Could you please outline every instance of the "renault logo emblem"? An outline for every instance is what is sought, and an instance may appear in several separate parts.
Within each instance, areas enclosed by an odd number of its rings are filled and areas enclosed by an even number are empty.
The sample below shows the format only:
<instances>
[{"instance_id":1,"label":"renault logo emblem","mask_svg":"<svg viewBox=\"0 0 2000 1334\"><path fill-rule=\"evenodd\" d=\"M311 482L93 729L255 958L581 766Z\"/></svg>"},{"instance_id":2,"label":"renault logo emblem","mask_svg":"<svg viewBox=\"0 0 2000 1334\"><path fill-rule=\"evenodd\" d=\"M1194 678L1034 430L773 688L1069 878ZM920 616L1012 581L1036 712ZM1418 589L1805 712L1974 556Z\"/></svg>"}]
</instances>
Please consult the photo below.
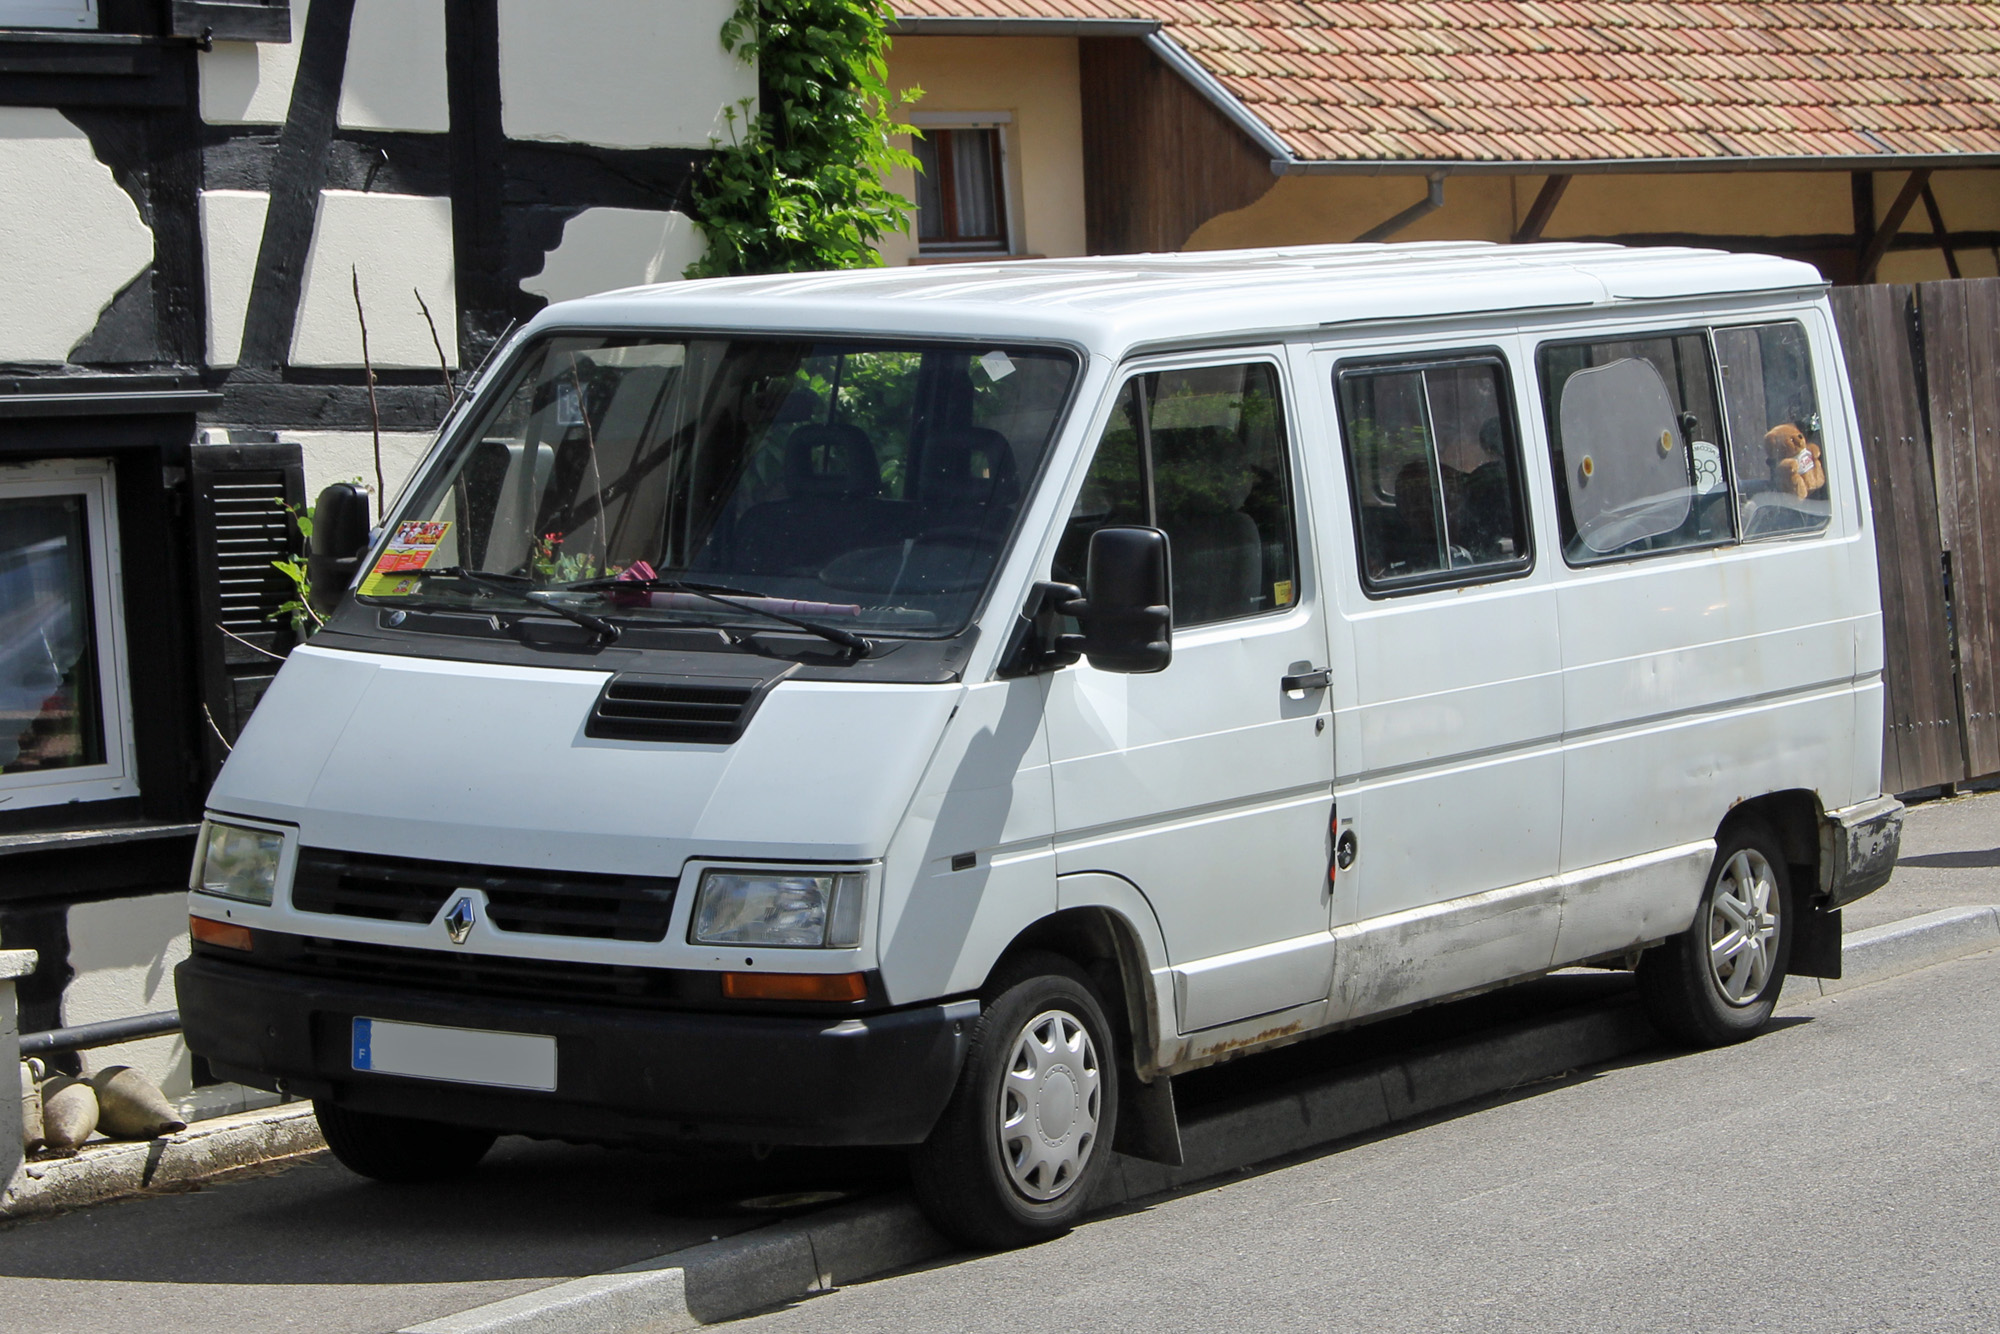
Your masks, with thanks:
<instances>
[{"instance_id":1,"label":"renault logo emblem","mask_svg":"<svg viewBox=\"0 0 2000 1334\"><path fill-rule=\"evenodd\" d=\"M450 939L454 945L463 945L477 920L477 913L470 895L461 895L451 906L443 920Z\"/></svg>"}]
</instances>

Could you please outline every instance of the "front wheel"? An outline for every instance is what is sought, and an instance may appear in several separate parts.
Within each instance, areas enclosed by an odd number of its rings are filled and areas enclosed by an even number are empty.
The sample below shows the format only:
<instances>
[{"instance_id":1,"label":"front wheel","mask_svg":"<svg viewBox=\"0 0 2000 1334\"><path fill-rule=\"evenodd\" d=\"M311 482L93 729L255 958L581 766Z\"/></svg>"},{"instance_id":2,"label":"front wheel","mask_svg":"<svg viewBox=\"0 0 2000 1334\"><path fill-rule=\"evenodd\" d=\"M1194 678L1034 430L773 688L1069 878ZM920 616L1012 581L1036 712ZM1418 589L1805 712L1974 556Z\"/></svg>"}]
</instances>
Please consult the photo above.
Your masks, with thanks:
<instances>
[{"instance_id":1,"label":"front wheel","mask_svg":"<svg viewBox=\"0 0 2000 1334\"><path fill-rule=\"evenodd\" d=\"M495 1132L343 1108L325 1099L315 1099L314 1108L325 1141L337 1160L358 1174L389 1183L415 1183L449 1179L471 1172L497 1139Z\"/></svg>"},{"instance_id":2,"label":"front wheel","mask_svg":"<svg viewBox=\"0 0 2000 1334\"><path fill-rule=\"evenodd\" d=\"M1652 1020L1670 1036L1697 1048L1719 1046L1753 1037L1769 1024L1786 976L1792 936L1792 898L1786 864L1775 836L1762 825L1740 825L1719 846L1700 908L1690 929L1642 957L1638 971L1641 997Z\"/></svg>"},{"instance_id":3,"label":"front wheel","mask_svg":"<svg viewBox=\"0 0 2000 1334\"><path fill-rule=\"evenodd\" d=\"M957 1088L931 1135L912 1155L912 1179L918 1202L935 1227L960 1243L975 1248L1011 1248L1062 1235L1078 1220L1110 1154L1118 1107L1118 1077L1108 1023L1087 977L1064 958L1039 955L1024 959L996 981L974 1028Z\"/></svg>"}]
</instances>

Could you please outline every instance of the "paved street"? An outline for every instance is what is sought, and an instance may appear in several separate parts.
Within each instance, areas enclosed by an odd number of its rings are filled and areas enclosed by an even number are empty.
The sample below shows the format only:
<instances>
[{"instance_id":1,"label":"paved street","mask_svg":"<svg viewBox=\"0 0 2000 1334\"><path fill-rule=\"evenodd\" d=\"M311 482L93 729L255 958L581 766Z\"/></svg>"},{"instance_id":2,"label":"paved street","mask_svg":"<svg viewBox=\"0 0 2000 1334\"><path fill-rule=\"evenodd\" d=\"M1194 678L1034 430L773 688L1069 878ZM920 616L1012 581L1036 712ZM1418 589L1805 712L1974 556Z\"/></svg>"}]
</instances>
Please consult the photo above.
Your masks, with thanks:
<instances>
[{"instance_id":1,"label":"paved street","mask_svg":"<svg viewBox=\"0 0 2000 1334\"><path fill-rule=\"evenodd\" d=\"M1719 1052L1651 1058L1539 1088L1507 1101L1094 1223L1053 1244L862 1284L738 1326L749 1331L1088 1330L1523 1330L1991 1330L2000 1324L2000 955L1992 953L1784 1010L1781 1028L1750 1044Z\"/></svg>"},{"instance_id":2,"label":"paved street","mask_svg":"<svg viewBox=\"0 0 2000 1334\"><path fill-rule=\"evenodd\" d=\"M1732 1052L1651 1058L1519 1096L1087 1225L1068 1239L1019 1255L963 1260L853 1288L747 1323L777 1329L1003 1328L1058 1319L1068 1328L1723 1328L1983 1328L1996 1322L1995 1046L2000 1046L2000 954L1806 1003L1787 1003L1784 1028ZM138 1322L152 1334L286 1329L371 1334L745 1229L770 1216L742 1201L794 1189L883 1190L900 1184L894 1156L781 1155L755 1166L512 1140L466 1184L401 1190L360 1182L323 1156L182 1194L118 1203L0 1227L0 1312L33 1312L36 1334L99 1334L114 1322ZM1184 1108L1257 1095L1302 1072L1623 992L1621 975L1565 976L1181 1080ZM1915 808L1897 881L1849 914L1850 929L1961 903L2000 903L2000 793Z\"/></svg>"}]
</instances>

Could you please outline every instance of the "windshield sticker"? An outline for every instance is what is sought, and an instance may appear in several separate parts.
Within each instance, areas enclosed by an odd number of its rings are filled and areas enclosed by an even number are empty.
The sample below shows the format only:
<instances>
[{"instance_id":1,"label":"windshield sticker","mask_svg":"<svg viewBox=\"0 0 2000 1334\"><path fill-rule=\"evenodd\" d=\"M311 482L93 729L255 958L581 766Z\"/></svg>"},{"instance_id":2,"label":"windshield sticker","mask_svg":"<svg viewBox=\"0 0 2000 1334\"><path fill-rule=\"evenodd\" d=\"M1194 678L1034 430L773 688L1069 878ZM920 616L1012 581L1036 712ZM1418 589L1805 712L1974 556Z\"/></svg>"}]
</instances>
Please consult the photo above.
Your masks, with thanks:
<instances>
[{"instance_id":1,"label":"windshield sticker","mask_svg":"<svg viewBox=\"0 0 2000 1334\"><path fill-rule=\"evenodd\" d=\"M995 350L977 358L978 363L992 381L999 381L1014 373L1016 367L1006 352L999 350Z\"/></svg>"},{"instance_id":2,"label":"windshield sticker","mask_svg":"<svg viewBox=\"0 0 2000 1334\"><path fill-rule=\"evenodd\" d=\"M442 544L452 524L448 521L411 521L400 524L359 592L371 596L398 596L414 592L419 582L414 573L425 569Z\"/></svg>"}]
</instances>

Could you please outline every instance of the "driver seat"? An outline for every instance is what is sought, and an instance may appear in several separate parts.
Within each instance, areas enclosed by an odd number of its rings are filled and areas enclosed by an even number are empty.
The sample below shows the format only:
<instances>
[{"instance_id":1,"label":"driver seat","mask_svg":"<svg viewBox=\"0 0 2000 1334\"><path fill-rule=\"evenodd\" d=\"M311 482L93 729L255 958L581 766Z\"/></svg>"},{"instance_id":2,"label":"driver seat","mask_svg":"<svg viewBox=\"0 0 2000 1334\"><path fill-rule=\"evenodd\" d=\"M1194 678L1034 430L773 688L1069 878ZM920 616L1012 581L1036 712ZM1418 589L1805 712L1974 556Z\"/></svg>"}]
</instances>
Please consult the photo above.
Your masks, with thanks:
<instances>
[{"instance_id":1,"label":"driver seat","mask_svg":"<svg viewBox=\"0 0 2000 1334\"><path fill-rule=\"evenodd\" d=\"M734 567L743 572L773 574L813 574L839 554L873 540L878 517L874 503L882 487L876 452L865 431L848 423L809 423L795 428L784 444L785 499L764 502L745 511L735 525L732 544L738 557Z\"/></svg>"},{"instance_id":2,"label":"driver seat","mask_svg":"<svg viewBox=\"0 0 2000 1334\"><path fill-rule=\"evenodd\" d=\"M958 532L997 542L1009 531L1021 490L1013 448L1005 435L991 428L965 427L937 431L925 442L920 468L918 497L925 535Z\"/></svg>"}]
</instances>

